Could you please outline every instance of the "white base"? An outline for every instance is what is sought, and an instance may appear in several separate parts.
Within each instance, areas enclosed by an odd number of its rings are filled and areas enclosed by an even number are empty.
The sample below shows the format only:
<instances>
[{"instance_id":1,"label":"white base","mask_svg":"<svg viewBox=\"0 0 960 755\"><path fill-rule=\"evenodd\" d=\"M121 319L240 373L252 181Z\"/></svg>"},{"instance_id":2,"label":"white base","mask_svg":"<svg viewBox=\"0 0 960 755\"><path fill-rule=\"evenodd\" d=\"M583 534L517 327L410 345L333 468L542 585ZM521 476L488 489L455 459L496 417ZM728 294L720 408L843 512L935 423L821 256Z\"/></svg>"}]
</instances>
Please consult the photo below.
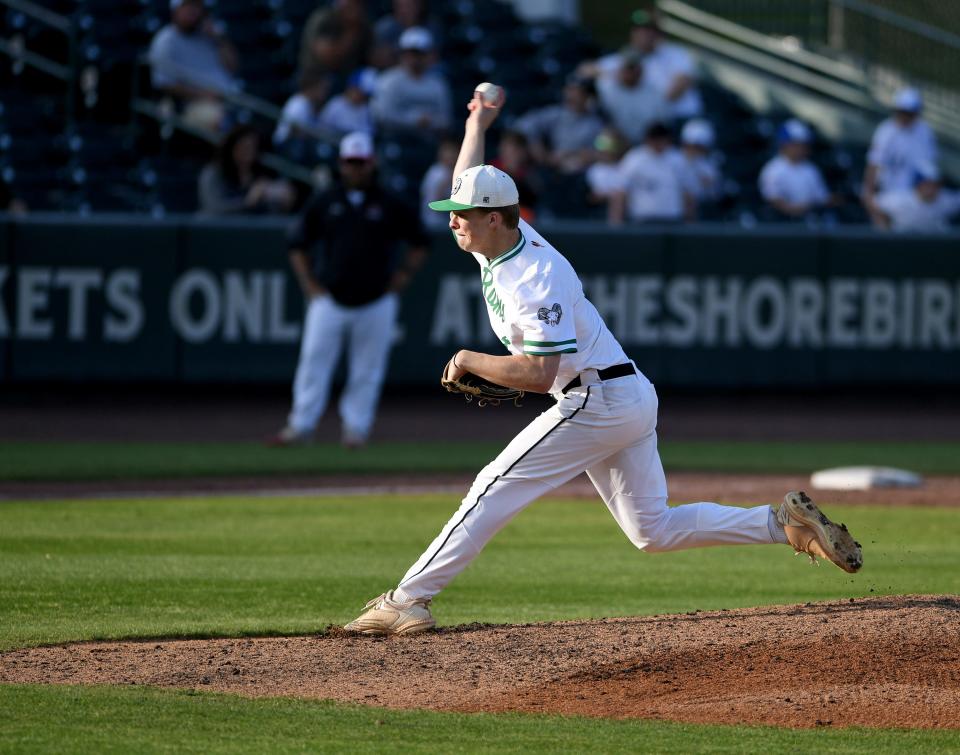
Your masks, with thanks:
<instances>
[{"instance_id":1,"label":"white base","mask_svg":"<svg viewBox=\"0 0 960 755\"><path fill-rule=\"evenodd\" d=\"M875 488L906 487L920 487L923 482L922 477L906 470L886 467L863 467L846 467L823 470L814 473L811 477L811 486L816 489L835 490L867 490Z\"/></svg>"}]
</instances>

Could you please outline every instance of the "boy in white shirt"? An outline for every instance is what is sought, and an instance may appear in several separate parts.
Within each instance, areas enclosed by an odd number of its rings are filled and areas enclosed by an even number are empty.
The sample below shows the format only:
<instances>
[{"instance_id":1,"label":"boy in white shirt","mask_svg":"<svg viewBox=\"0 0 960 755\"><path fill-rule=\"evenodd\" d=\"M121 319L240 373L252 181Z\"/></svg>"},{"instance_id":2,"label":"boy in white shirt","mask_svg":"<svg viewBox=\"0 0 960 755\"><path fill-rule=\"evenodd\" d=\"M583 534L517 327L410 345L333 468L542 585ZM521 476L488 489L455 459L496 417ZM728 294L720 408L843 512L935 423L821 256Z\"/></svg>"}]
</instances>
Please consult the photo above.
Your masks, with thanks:
<instances>
[{"instance_id":1,"label":"boy in white shirt","mask_svg":"<svg viewBox=\"0 0 960 755\"><path fill-rule=\"evenodd\" d=\"M620 180L623 188L610 198L608 218L611 225L621 225L625 219L642 222L678 222L691 215L693 207L691 198L684 191L682 171L682 156L672 147L670 130L658 123L649 128L644 144L629 151L620 163Z\"/></svg>"},{"instance_id":2,"label":"boy in white shirt","mask_svg":"<svg viewBox=\"0 0 960 755\"><path fill-rule=\"evenodd\" d=\"M923 104L920 93L916 89L908 88L898 91L894 99L892 116L883 121L876 129L869 149L862 190L864 204L868 205L871 197L878 192L912 189L915 167L922 164L937 164L937 145L935 136L929 125L920 118Z\"/></svg>"},{"instance_id":3,"label":"boy in white shirt","mask_svg":"<svg viewBox=\"0 0 960 755\"><path fill-rule=\"evenodd\" d=\"M831 203L831 196L819 170L809 159L810 144L812 140L812 133L806 124L796 119L790 119L783 124L778 131L779 154L765 165L759 176L759 186L762 197L779 214L781 219L798 220Z\"/></svg>"},{"instance_id":4,"label":"boy in white shirt","mask_svg":"<svg viewBox=\"0 0 960 755\"><path fill-rule=\"evenodd\" d=\"M332 98L323 109L320 118L323 125L335 133L338 137L355 132L374 133L374 124L370 104L370 99L373 93L377 78L377 72L371 68L363 68L353 72L349 78L344 92Z\"/></svg>"}]
</instances>

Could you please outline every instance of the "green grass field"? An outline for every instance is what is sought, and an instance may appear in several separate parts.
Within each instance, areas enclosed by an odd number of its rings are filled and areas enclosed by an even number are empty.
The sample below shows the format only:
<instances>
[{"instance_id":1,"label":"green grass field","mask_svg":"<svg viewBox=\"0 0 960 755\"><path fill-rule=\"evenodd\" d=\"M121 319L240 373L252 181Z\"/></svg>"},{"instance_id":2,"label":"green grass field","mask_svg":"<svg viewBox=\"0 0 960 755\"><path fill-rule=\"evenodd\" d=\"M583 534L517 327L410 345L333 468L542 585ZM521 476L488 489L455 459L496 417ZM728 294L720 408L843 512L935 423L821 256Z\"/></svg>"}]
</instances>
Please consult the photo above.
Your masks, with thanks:
<instances>
[{"instance_id":1,"label":"green grass field","mask_svg":"<svg viewBox=\"0 0 960 755\"><path fill-rule=\"evenodd\" d=\"M449 497L125 500L0 504L0 648L99 638L309 633L354 617L365 600L393 584L458 504ZM298 700L246 700L229 696L136 688L0 686L0 751L331 751L594 751L704 751L931 752L960 751L960 732L792 731L753 727L716 727L515 715L505 716L399 712ZM434 602L441 625L472 621L509 622L686 611L884 594L960 592L954 512L948 509L831 508L865 544L865 570L855 577L831 568L813 569L781 547L730 548L652 555L633 550L600 502L544 501L534 504L501 533L477 561Z\"/></svg>"},{"instance_id":2,"label":"green grass field","mask_svg":"<svg viewBox=\"0 0 960 755\"><path fill-rule=\"evenodd\" d=\"M269 450L256 443L22 443L0 442L0 481L181 478L201 476L380 473L420 473L457 472L472 474L498 454L504 444L471 442L452 443L434 442L379 443L359 452L347 451L334 444ZM674 442L661 444L661 454L666 468L676 470L807 474L818 468L862 464L904 467L925 474L960 474L960 443L934 442L893 443L889 442Z\"/></svg>"}]
</instances>

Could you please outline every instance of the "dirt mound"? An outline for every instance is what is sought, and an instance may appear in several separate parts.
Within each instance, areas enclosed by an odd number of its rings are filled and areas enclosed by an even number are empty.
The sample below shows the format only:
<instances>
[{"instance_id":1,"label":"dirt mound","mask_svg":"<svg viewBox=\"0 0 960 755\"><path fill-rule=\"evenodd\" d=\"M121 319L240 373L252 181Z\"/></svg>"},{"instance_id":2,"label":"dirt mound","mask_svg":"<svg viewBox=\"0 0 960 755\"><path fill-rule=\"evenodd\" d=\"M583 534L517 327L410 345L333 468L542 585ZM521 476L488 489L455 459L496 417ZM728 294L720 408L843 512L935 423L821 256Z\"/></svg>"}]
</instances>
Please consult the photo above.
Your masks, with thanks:
<instances>
[{"instance_id":1,"label":"dirt mound","mask_svg":"<svg viewBox=\"0 0 960 755\"><path fill-rule=\"evenodd\" d=\"M530 711L609 717L638 717L714 723L757 723L799 727L859 725L881 727L960 728L960 598L941 596L897 596L792 606L692 613L680 615L508 626L468 625L405 638L374 639L349 636L336 629L317 637L90 643L18 650L0 654L0 682L137 684L224 691L253 697L287 695L332 699L390 707L469 711Z\"/></svg>"}]
</instances>

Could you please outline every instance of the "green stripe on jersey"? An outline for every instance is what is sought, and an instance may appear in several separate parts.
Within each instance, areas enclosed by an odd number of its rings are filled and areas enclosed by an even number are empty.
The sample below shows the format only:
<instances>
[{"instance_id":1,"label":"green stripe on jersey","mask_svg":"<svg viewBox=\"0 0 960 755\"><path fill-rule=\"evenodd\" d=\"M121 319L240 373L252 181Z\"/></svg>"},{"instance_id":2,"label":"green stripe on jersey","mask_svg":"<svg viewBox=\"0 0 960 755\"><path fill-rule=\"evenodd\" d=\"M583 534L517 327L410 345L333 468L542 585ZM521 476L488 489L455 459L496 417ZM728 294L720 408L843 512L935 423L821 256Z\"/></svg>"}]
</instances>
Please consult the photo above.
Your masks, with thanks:
<instances>
[{"instance_id":1,"label":"green stripe on jersey","mask_svg":"<svg viewBox=\"0 0 960 755\"><path fill-rule=\"evenodd\" d=\"M530 346L553 347L563 345L572 344L576 344L576 338L566 340L557 342L543 341L532 341L524 340L522 344Z\"/></svg>"},{"instance_id":2,"label":"green stripe on jersey","mask_svg":"<svg viewBox=\"0 0 960 755\"><path fill-rule=\"evenodd\" d=\"M558 351L548 352L526 351L525 349L524 354L528 355L545 356L549 356L572 353L577 353L577 348L571 348Z\"/></svg>"},{"instance_id":3,"label":"green stripe on jersey","mask_svg":"<svg viewBox=\"0 0 960 755\"><path fill-rule=\"evenodd\" d=\"M526 240L521 231L520 237L516 245L495 258L491 259L488 264L489 268L495 267L517 256L522 250L526 243Z\"/></svg>"}]
</instances>

